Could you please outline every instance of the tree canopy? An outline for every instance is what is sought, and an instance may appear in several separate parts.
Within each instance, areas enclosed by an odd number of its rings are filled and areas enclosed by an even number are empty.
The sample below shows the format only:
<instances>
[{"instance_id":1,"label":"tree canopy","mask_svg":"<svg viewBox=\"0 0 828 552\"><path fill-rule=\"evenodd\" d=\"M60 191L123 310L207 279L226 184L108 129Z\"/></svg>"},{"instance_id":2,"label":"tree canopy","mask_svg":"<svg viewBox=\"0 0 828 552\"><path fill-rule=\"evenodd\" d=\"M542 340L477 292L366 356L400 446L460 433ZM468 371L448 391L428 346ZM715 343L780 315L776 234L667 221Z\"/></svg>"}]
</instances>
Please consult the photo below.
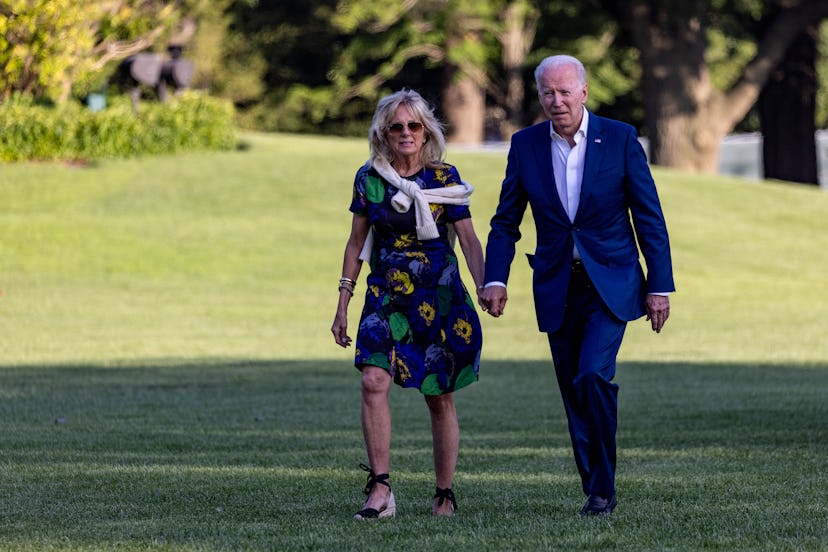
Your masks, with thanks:
<instances>
[{"instance_id":1,"label":"tree canopy","mask_svg":"<svg viewBox=\"0 0 828 552\"><path fill-rule=\"evenodd\" d=\"M715 171L718 145L724 135L736 129L759 130L761 112L755 106L772 73L778 75L791 43L828 16L828 2L821 0L504 0L481 2L473 0L310 0L285 2L274 0L0 0L0 101L17 93L59 103L106 85L121 60L141 50L161 50L177 39L196 63L195 85L236 102L244 126L268 130L363 134L378 97L404 86L420 90L447 124L449 139L462 142L507 139L512 132L540 118L532 71L541 58L554 53L569 53L583 60L589 75L589 109L632 122L651 142L651 161L692 170ZM828 124L828 27L823 25L815 36L813 109L818 127Z\"/></svg>"},{"instance_id":2,"label":"tree canopy","mask_svg":"<svg viewBox=\"0 0 828 552\"><path fill-rule=\"evenodd\" d=\"M155 45L163 35L168 34L178 22L182 14L182 6L174 2L131 0L7 0L3 5L0 20L0 99L7 99L11 94L18 93L57 102L64 102L71 96L74 87L89 88L100 82L108 63L118 61Z\"/></svg>"}]
</instances>

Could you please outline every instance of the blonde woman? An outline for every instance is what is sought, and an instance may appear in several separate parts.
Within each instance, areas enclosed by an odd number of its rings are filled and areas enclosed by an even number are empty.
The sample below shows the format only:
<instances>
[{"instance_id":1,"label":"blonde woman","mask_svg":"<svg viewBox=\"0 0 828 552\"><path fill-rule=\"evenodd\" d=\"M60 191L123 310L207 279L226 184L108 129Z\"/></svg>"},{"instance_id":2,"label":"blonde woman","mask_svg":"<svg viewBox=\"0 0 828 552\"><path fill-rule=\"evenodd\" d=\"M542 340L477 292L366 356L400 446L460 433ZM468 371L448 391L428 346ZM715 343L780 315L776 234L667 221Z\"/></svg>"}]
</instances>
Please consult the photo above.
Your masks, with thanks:
<instances>
[{"instance_id":1,"label":"blonde woman","mask_svg":"<svg viewBox=\"0 0 828 552\"><path fill-rule=\"evenodd\" d=\"M388 398L392 381L401 387L418 389L424 396L431 418L436 486L431 508L434 515L452 515L458 506L452 488L459 446L459 426L453 398L454 391L477 381L482 341L480 324L475 305L461 280L453 244L456 235L478 292L483 282L483 252L471 221L468 198L473 188L461 180L456 168L443 162L445 143L441 125L424 99L414 90L401 90L379 101L369 133L371 159L357 171L350 210L353 214L351 233L345 248L339 299L332 330L337 345L348 347L352 340L348 333L347 310L364 259L370 262L365 302L356 337L355 365L361 372L362 391L361 418L369 465L360 465L368 474L365 504L354 516L357 520L390 517L397 511L389 475L390 462L391 420Z\"/></svg>"}]
</instances>

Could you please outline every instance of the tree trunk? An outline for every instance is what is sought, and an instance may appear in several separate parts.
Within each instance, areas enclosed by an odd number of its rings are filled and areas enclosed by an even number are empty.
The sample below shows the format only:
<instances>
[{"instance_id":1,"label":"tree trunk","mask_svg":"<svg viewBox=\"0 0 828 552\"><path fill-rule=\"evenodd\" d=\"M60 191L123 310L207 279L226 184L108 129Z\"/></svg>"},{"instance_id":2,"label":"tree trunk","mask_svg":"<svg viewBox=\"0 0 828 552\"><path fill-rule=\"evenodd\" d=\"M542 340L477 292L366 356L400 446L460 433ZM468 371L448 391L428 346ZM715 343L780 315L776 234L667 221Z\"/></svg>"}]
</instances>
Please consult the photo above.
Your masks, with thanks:
<instances>
[{"instance_id":1,"label":"tree trunk","mask_svg":"<svg viewBox=\"0 0 828 552\"><path fill-rule=\"evenodd\" d=\"M500 126L500 135L503 140L508 140L512 134L524 126L523 102L525 93L523 72L525 67L526 59L535 37L539 15L537 9L529 3L524 1L516 1L509 3L501 15L503 30L498 36L502 49L502 63L506 81L506 88L503 102L506 112L505 117Z\"/></svg>"},{"instance_id":2,"label":"tree trunk","mask_svg":"<svg viewBox=\"0 0 828 552\"><path fill-rule=\"evenodd\" d=\"M478 144L482 143L484 135L485 103L485 93L483 88L470 76L460 73L456 67L448 65L446 69L445 88L442 95L442 108L448 128L447 138L448 142L459 143Z\"/></svg>"},{"instance_id":3,"label":"tree trunk","mask_svg":"<svg viewBox=\"0 0 828 552\"><path fill-rule=\"evenodd\" d=\"M815 120L817 81L815 72L817 25L811 25L806 31L800 34L788 50L781 64L771 75L760 96L759 107L763 145L764 177L769 178L818 185L817 162L815 135Z\"/></svg>"},{"instance_id":4,"label":"tree trunk","mask_svg":"<svg viewBox=\"0 0 828 552\"><path fill-rule=\"evenodd\" d=\"M635 1L626 22L641 53L645 107L647 115L647 134L650 142L649 157L651 163L692 171L714 173L718 167L718 145L734 123L721 112L721 101L712 85L704 59L706 44L705 30L706 2L701 0L671 2L672 6L658 8L645 1Z\"/></svg>"},{"instance_id":5,"label":"tree trunk","mask_svg":"<svg viewBox=\"0 0 828 552\"><path fill-rule=\"evenodd\" d=\"M798 0L770 18L767 32L758 45L756 57L749 63L736 83L727 91L719 91L713 87L705 60L708 2L704 0L607 0L606 4L610 7L630 34L641 56L650 159L652 163L693 171L712 173L718 170L718 154L720 142L748 112L757 101L761 89L793 40L803 29L828 15L828 3L823 0Z\"/></svg>"}]
</instances>

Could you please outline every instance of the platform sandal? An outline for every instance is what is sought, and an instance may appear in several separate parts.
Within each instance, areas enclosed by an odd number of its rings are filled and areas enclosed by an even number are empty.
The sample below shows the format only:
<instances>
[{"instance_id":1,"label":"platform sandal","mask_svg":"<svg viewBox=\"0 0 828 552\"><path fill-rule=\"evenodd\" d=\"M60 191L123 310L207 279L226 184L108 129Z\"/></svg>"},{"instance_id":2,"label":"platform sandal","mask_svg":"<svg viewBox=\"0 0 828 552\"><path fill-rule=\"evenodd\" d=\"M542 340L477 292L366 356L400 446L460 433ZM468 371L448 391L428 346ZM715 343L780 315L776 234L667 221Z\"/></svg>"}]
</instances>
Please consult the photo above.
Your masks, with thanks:
<instances>
[{"instance_id":1,"label":"platform sandal","mask_svg":"<svg viewBox=\"0 0 828 552\"><path fill-rule=\"evenodd\" d=\"M396 510L396 505L393 491L391 491L385 506L378 510L374 508L364 508L357 512L353 517L358 520L365 520L376 519L395 516ZM364 464L360 464L361 469L368 472L367 482L364 491L365 495L369 495L377 484L384 485L391 489L390 483L388 482L389 474L375 474L371 467Z\"/></svg>"}]
</instances>

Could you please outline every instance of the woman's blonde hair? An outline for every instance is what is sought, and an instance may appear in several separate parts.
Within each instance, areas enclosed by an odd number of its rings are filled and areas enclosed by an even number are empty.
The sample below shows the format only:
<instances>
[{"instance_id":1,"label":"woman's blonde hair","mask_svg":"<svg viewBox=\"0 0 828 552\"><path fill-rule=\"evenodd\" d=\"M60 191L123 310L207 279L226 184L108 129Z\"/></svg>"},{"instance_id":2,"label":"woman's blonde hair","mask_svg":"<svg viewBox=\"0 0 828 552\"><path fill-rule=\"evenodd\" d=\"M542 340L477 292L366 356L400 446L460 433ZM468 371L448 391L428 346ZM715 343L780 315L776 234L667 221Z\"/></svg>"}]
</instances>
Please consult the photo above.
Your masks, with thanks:
<instances>
[{"instance_id":1,"label":"woman's blonde hair","mask_svg":"<svg viewBox=\"0 0 828 552\"><path fill-rule=\"evenodd\" d=\"M435 116L432 109L417 91L404 89L382 98L378 103L369 132L369 140L371 161L383 159L389 164L393 163L395 155L387 136L388 127L391 123L397 109L401 106L407 107L415 118L424 125L424 144L420 151L420 160L423 166L431 168L437 168L442 166L446 148L442 125Z\"/></svg>"}]
</instances>

